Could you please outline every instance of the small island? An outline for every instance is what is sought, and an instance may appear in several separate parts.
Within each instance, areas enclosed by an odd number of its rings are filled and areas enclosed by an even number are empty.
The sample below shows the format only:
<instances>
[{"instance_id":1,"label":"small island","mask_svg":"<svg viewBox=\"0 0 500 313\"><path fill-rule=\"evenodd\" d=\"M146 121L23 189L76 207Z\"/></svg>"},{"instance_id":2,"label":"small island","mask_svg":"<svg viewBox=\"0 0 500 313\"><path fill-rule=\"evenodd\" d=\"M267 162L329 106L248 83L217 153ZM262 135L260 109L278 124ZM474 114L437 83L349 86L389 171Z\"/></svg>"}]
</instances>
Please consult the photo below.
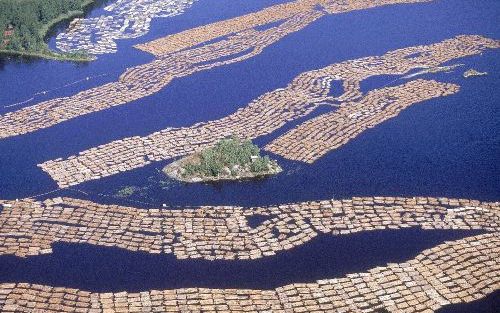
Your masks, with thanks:
<instances>
[{"instance_id":1,"label":"small island","mask_svg":"<svg viewBox=\"0 0 500 313\"><path fill-rule=\"evenodd\" d=\"M0 54L36 57L59 60L82 61L91 61L93 58L83 51L79 52L65 53L60 53L50 49L45 41L45 38L53 26L65 20L69 20L75 17L83 15L86 7L94 3L97 0L2 0L0 3Z\"/></svg>"},{"instance_id":2,"label":"small island","mask_svg":"<svg viewBox=\"0 0 500 313\"><path fill-rule=\"evenodd\" d=\"M484 76L488 74L487 72L480 72L474 69L470 69L466 71L465 71L463 75L464 78L467 78L480 76Z\"/></svg>"},{"instance_id":3,"label":"small island","mask_svg":"<svg viewBox=\"0 0 500 313\"><path fill-rule=\"evenodd\" d=\"M282 169L275 160L271 160L268 156L260 156L260 149L249 140L242 140L234 136L222 140L212 147L185 157L170 164L163 169L164 173L170 177L185 182L205 182L227 180L236 180L263 177L273 175L280 173Z\"/></svg>"}]
</instances>

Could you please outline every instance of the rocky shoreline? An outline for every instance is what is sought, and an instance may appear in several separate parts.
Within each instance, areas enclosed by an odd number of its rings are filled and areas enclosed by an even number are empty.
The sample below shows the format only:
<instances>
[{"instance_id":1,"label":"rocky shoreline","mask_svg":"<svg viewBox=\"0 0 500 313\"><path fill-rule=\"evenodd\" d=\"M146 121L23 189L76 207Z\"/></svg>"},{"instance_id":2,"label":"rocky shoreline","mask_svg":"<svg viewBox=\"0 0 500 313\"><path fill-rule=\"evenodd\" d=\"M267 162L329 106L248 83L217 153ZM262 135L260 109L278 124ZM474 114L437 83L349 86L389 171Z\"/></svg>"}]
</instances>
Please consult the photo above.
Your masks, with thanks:
<instances>
[{"instance_id":1,"label":"rocky shoreline","mask_svg":"<svg viewBox=\"0 0 500 313\"><path fill-rule=\"evenodd\" d=\"M211 182L235 180L258 179L267 177L281 173L284 170L274 161L271 162L268 171L256 172L252 172L248 166L244 167L239 166L236 168L230 169L226 167L223 172L225 173L216 177L208 176L186 176L185 173L184 166L190 163L195 163L199 161L199 153L196 153L180 159L171 163L163 168L163 171L167 176L176 180L188 183ZM231 174L236 171L236 175Z\"/></svg>"}]
</instances>

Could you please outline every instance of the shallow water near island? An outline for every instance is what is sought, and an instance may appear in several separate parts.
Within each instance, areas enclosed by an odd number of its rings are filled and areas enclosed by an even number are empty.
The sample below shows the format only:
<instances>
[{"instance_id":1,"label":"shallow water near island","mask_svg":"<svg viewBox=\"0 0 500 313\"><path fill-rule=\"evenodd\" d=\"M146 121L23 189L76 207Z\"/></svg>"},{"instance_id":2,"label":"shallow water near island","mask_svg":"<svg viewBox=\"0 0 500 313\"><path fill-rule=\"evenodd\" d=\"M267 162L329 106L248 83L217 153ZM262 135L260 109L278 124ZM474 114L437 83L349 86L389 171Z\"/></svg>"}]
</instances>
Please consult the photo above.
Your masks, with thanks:
<instances>
[{"instance_id":1,"label":"shallow water near island","mask_svg":"<svg viewBox=\"0 0 500 313\"><path fill-rule=\"evenodd\" d=\"M365 132L355 139L311 165L275 157L285 171L274 177L258 180L209 184L185 184L168 179L160 170L171 161L159 162L143 168L80 185L39 198L63 195L88 199L103 203L118 203L140 207L218 205L256 206L301 201L359 196L440 196L495 201L500 200L500 89L500 52L494 51L454 62L466 64L450 73L428 74L424 77L460 84L459 94L414 105L402 112L399 116ZM265 49L262 54L245 61L197 73L174 81L158 93L130 103L81 117L26 135L0 140L0 199L13 199L47 193L58 187L36 164L52 159L66 157L97 145L130 136L142 136L169 127L178 127L220 118L232 113L264 93L284 86L300 73L338 62L374 55L405 47L436 42L462 34L476 34L500 40L500 25L492 23L500 14L500 6L496 0L472 1L441 0L428 3L390 6L323 17L301 31L292 34ZM172 256L158 256L83 245L56 244L52 255L28 258L0 257L0 281L25 281L99 291L144 290L158 288L199 287L226 288L273 288L282 284L337 277L392 262L404 262L424 250L444 241L468 236L466 232L406 230L402 232L384 231L340 237L319 238L305 245L259 261L237 262L176 261ZM139 38L118 41L118 53L100 56L97 60L88 64L48 61L21 62L10 59L0 60L0 114L53 98L69 95L116 79L126 68L152 61L153 57L132 47L137 44L193 27L251 12L281 1L199 0L183 14L175 17L153 20L149 34ZM491 312L500 297L498 293L475 303L474 312ZM363 83L362 88L368 90L390 83L393 77L376 77ZM469 67L488 72L489 76L464 79L461 74ZM288 125L278 132L257 139L255 143L262 146L292 127ZM443 308L438 312L469 312L469 304ZM119 190L132 185L137 191L127 197L116 197ZM102 7L90 12L91 16L102 14ZM320 108L305 120L324 111ZM352 262L356 255L363 257Z\"/></svg>"}]
</instances>

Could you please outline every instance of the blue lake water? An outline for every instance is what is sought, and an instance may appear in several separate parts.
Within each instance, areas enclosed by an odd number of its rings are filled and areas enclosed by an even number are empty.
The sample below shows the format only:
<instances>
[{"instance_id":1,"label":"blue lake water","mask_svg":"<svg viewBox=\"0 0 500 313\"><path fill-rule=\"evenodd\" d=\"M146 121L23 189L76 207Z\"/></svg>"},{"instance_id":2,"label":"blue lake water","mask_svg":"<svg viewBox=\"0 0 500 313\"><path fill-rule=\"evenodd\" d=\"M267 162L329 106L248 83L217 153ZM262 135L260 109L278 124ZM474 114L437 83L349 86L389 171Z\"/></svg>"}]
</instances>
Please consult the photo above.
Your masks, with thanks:
<instances>
[{"instance_id":1,"label":"blue lake water","mask_svg":"<svg viewBox=\"0 0 500 313\"><path fill-rule=\"evenodd\" d=\"M159 255L137 252L130 252L122 249L98 247L90 245L62 244L54 244L54 254L23 258L8 256L0 256L0 270L2 281L13 282L19 281L71 287L98 292L139 291L154 289L188 288L193 287L270 289L296 282L313 282L320 279L340 277L352 272L366 271L377 266L384 266L388 263L406 262L409 255L415 255L425 249L429 249L445 240L456 240L467 236L480 234L476 231L424 231L416 229L391 230L369 232L337 237L322 235L314 239L308 244L280 253L275 256L249 261L227 261L177 260L173 255Z\"/></svg>"},{"instance_id":2,"label":"blue lake water","mask_svg":"<svg viewBox=\"0 0 500 313\"><path fill-rule=\"evenodd\" d=\"M163 203L173 206L221 204L247 206L368 195L406 196L442 196L497 201L500 196L500 50L456 61L490 74L484 78L463 79L461 68L452 74L428 75L435 79L459 84L462 90L457 94L411 106L397 117L365 132L354 140L310 165L277 158L285 171L276 177L255 181L187 185L171 181L158 172L168 161L107 178L82 184L75 187L89 195L67 190L49 195L68 195L108 203L119 203L147 207L159 206ZM323 17L301 31L294 33L265 49L262 54L245 61L197 73L174 81L158 93L118 107L84 116L26 135L0 140L0 199L12 199L36 195L54 190L58 186L35 165L51 159L68 156L89 148L128 136L146 135L167 127L188 126L194 123L224 117L266 92L283 87L300 73L341 61L382 54L399 48L436 42L462 34L476 34L500 40L500 3L496 0L440 0L429 3L390 6ZM422 250L449 239L464 237L465 232L427 232L411 230L402 233L388 232L319 239L312 243L261 261L216 263L208 265L201 261L176 261L172 258L80 245L56 245L54 255L22 259L0 256L0 281L26 281L96 290L138 290L194 286L198 282L204 286L271 288L284 283L312 281L316 279L338 277L352 271L360 271L389 262L399 262L412 258ZM126 68L151 61L153 56L135 49L133 45L197 26L236 16L284 1L199 0L181 16L155 19L148 34L136 39L119 41L118 53L99 56L97 60L88 64L48 61L0 60L0 115L48 99L72 94L116 79ZM490 309L500 296L496 293L474 308L473 312L495 312ZM125 186L134 186L141 190L125 200L110 196ZM377 77L364 83L362 88L373 89L386 83L387 77ZM257 139L256 143L262 146L286 130ZM39 91L49 91L24 104L6 107L30 99ZM470 307L453 306L441 312L458 312ZM355 251L366 259L351 263ZM90 12L91 17L103 14L102 7ZM142 274L151 277L158 275L156 280L141 279ZM380 245L381 249L366 251L372 245ZM306 254L316 257L299 262ZM217 275L232 277L222 281ZM117 262L121 265L115 269L109 268ZM62 88L66 83L81 82ZM240 279L236 273L246 273ZM201 275L206 270L213 274Z\"/></svg>"}]
</instances>

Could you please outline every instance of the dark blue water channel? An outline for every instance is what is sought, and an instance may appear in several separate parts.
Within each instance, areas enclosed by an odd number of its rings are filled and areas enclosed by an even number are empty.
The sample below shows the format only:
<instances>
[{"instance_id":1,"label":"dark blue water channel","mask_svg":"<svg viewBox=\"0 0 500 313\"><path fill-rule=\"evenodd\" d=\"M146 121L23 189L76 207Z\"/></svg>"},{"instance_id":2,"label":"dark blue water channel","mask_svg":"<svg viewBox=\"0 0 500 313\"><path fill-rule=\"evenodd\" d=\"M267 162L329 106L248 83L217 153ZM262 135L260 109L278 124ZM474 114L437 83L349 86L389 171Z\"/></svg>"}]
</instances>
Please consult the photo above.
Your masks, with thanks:
<instances>
[{"instance_id":1,"label":"dark blue water channel","mask_svg":"<svg viewBox=\"0 0 500 313\"><path fill-rule=\"evenodd\" d=\"M349 273L366 271L377 266L384 266L388 263L398 263L407 261L421 252L441 243L445 240L455 240L480 233L476 231L425 231L418 229L404 229L367 232L343 236L320 235L308 243L288 251L280 252L275 256L255 260L227 261L177 260L173 255L159 255L81 244L53 244L53 254L23 258L11 256L0 256L0 276L4 282L27 282L71 287L98 292L139 291L151 289L164 289L196 287L270 289L297 282L314 282L318 280L345 276Z\"/></svg>"},{"instance_id":2,"label":"dark blue water channel","mask_svg":"<svg viewBox=\"0 0 500 313\"><path fill-rule=\"evenodd\" d=\"M495 201L500 200L500 52L495 51L457 61L490 74L484 78L462 79L462 68L451 74L428 75L429 78L458 83L462 88L458 94L412 106L397 117L367 131L346 145L330 153L312 165L278 159L285 171L277 177L256 181L185 185L171 181L158 172L168 161L107 178L82 184L75 188L87 192L63 191L51 195L68 195L102 202L131 204L148 207L166 204L176 206L219 204L248 206L367 195L424 196L443 196ZM57 185L35 165L59 157L66 157L92 147L129 136L146 135L167 127L188 126L194 123L224 117L266 92L283 87L300 73L338 62L387 52L399 48L436 42L462 34L475 34L500 39L500 5L498 0L437 0L430 3L390 6L323 17L301 31L288 36L264 50L262 54L246 61L201 72L174 81L160 92L134 102L77 118L31 134L0 140L0 199L15 199L51 191ZM361 271L390 262L402 262L441 242L470 235L464 232L406 230L376 232L339 237L322 236L303 246L262 260L239 262L178 261L173 257L128 252L118 249L69 244L55 244L54 254L23 259L10 256L0 256L0 281L24 281L102 291L139 290L196 286L262 288L267 289L293 282L309 282L317 279L340 277L349 272ZM89 64L51 61L0 59L0 114L48 99L68 95L116 79L126 68L151 61L152 55L134 49L133 45L197 26L251 12L281 1L199 0L181 16L155 19L148 35L135 39L118 41L119 53L104 55ZM491 312L500 297L497 293L485 300L463 306L453 306L439 312ZM378 77L363 83L365 90L376 88L390 81L391 77ZM138 191L129 198L121 199L111 196L125 186L134 186ZM277 133L257 139L256 143L262 146L292 126L288 126ZM6 107L30 99L39 91L49 91L35 96L33 101ZM101 7L89 13L93 16L103 14ZM59 88L67 83L81 81L70 86Z\"/></svg>"}]
</instances>

